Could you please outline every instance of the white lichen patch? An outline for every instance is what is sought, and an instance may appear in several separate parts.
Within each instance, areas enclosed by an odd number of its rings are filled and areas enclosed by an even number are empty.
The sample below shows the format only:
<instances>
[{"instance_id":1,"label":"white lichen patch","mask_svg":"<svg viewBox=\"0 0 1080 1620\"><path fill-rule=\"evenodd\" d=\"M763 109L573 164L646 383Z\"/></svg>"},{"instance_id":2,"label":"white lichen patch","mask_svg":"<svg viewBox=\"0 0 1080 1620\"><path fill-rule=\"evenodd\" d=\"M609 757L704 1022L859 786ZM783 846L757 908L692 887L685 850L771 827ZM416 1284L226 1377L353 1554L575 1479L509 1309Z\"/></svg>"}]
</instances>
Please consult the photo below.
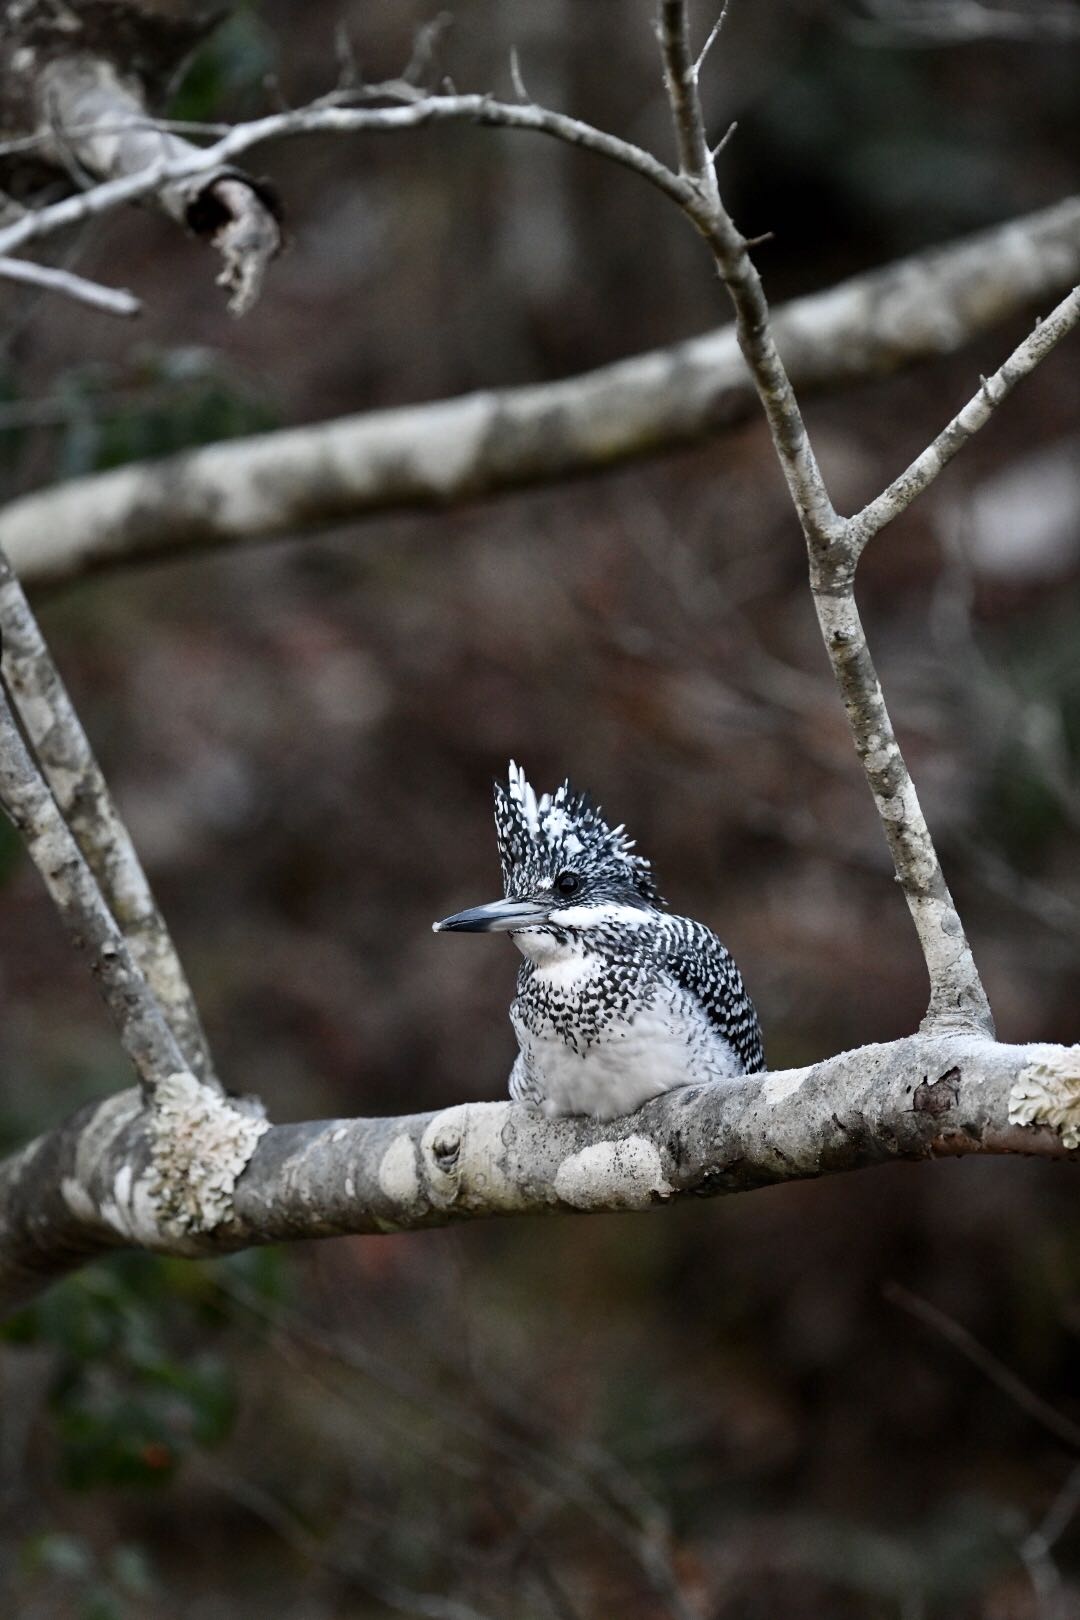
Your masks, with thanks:
<instances>
[{"instance_id":1,"label":"white lichen patch","mask_svg":"<svg viewBox=\"0 0 1080 1620\"><path fill-rule=\"evenodd\" d=\"M22 690L19 695L19 710L28 731L35 741L39 741L48 734L55 722L56 718L54 707L45 696L38 692Z\"/></svg>"},{"instance_id":2,"label":"white lichen patch","mask_svg":"<svg viewBox=\"0 0 1080 1620\"><path fill-rule=\"evenodd\" d=\"M476 1103L453 1106L440 1112L430 1121L421 1138L420 1155L425 1192L437 1206L481 1204L485 1209L513 1210L522 1206L523 1196L519 1185L505 1172L506 1148L503 1135L510 1109L504 1103Z\"/></svg>"},{"instance_id":3,"label":"white lichen patch","mask_svg":"<svg viewBox=\"0 0 1080 1620\"><path fill-rule=\"evenodd\" d=\"M1070 1150L1080 1147L1080 1045L1068 1047L1049 1047L1032 1049L1039 1054L1021 1072L1011 1090L1009 1100L1009 1122L1023 1126L1048 1125L1060 1131L1063 1146Z\"/></svg>"},{"instance_id":4,"label":"white lichen patch","mask_svg":"<svg viewBox=\"0 0 1080 1620\"><path fill-rule=\"evenodd\" d=\"M153 1247L160 1231L159 1213L153 1199L151 1182L146 1175L135 1177L131 1165L124 1163L115 1173L110 1194L101 1198L99 1216L109 1228L132 1243Z\"/></svg>"},{"instance_id":5,"label":"white lichen patch","mask_svg":"<svg viewBox=\"0 0 1080 1620\"><path fill-rule=\"evenodd\" d=\"M93 1198L79 1180L74 1177L63 1177L60 1186L61 1196L70 1211L76 1218L90 1224L98 1219L98 1211Z\"/></svg>"},{"instance_id":6,"label":"white lichen patch","mask_svg":"<svg viewBox=\"0 0 1080 1620\"><path fill-rule=\"evenodd\" d=\"M655 1144L637 1134L621 1140L592 1144L571 1155L558 1167L554 1183L555 1191L560 1200L579 1209L646 1209L658 1198L668 1198L674 1190L664 1176L660 1154Z\"/></svg>"},{"instance_id":7,"label":"white lichen patch","mask_svg":"<svg viewBox=\"0 0 1080 1620\"><path fill-rule=\"evenodd\" d=\"M269 1128L267 1121L249 1111L243 1112L188 1072L172 1074L156 1088L150 1133L151 1167L145 1180L146 1192L162 1229L185 1234L208 1233L231 1216L236 1182L248 1163L262 1134Z\"/></svg>"},{"instance_id":8,"label":"white lichen patch","mask_svg":"<svg viewBox=\"0 0 1080 1620\"><path fill-rule=\"evenodd\" d=\"M382 1156L378 1171L378 1183L385 1196L394 1203L407 1207L416 1201L420 1190L415 1148L410 1137L403 1134L396 1137Z\"/></svg>"},{"instance_id":9,"label":"white lichen patch","mask_svg":"<svg viewBox=\"0 0 1080 1620\"><path fill-rule=\"evenodd\" d=\"M762 1099L771 1106L775 1106L794 1094L802 1085L812 1072L812 1068L806 1068L783 1071L768 1075L762 1085Z\"/></svg>"}]
</instances>

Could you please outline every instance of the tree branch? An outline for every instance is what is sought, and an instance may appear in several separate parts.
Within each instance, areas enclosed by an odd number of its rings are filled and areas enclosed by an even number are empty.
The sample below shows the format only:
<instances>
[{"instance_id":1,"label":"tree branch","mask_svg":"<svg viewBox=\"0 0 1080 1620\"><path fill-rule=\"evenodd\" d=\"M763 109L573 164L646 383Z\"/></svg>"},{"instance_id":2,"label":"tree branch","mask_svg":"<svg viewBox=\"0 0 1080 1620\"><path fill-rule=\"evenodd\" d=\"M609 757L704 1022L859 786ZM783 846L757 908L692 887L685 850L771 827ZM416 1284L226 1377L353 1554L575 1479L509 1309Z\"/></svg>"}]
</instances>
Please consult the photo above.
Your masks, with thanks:
<instances>
[{"instance_id":1,"label":"tree branch","mask_svg":"<svg viewBox=\"0 0 1080 1620\"><path fill-rule=\"evenodd\" d=\"M658 31L665 68L665 84L673 115L681 172L706 189L710 196L716 197L716 184L698 89L698 65L690 46L688 10L683 0L661 0ZM711 35L705 49L714 41Z\"/></svg>"},{"instance_id":2,"label":"tree branch","mask_svg":"<svg viewBox=\"0 0 1080 1620\"><path fill-rule=\"evenodd\" d=\"M0 278L35 287L48 292L56 292L103 312L122 317L131 317L139 313L142 307L140 300L128 290L111 288L87 279L69 271L10 257L0 257Z\"/></svg>"},{"instance_id":3,"label":"tree branch","mask_svg":"<svg viewBox=\"0 0 1080 1620\"><path fill-rule=\"evenodd\" d=\"M440 508L504 491L607 470L616 464L701 440L755 414L759 404L732 327L554 383L472 394L456 400L372 413L241 439L153 462L131 465L31 494L0 510L0 541L26 582L57 581L131 560L299 533L410 508ZM1080 197L903 260L779 307L772 316L775 339L793 384L805 390L832 389L948 353L1080 276Z\"/></svg>"},{"instance_id":4,"label":"tree branch","mask_svg":"<svg viewBox=\"0 0 1080 1620\"><path fill-rule=\"evenodd\" d=\"M697 153L694 195L683 208L710 246L736 311L736 328L806 540L815 606L827 651L844 703L856 750L870 786L928 969L930 997L923 1030L967 1029L993 1035L992 1014L960 918L944 878L928 826L894 732L855 603L853 581L860 551L850 523L835 512L815 457L793 387L774 340L766 298L746 242L723 204L708 154ZM702 123L696 77L678 74L687 35L687 0L661 0L661 39L673 116L684 135Z\"/></svg>"},{"instance_id":5,"label":"tree branch","mask_svg":"<svg viewBox=\"0 0 1080 1620\"><path fill-rule=\"evenodd\" d=\"M207 1083L217 1084L196 1004L166 925L154 899L128 830L120 817L88 739L20 585L0 549L0 629L3 677L34 749L42 773L140 970L171 1028L186 1067Z\"/></svg>"},{"instance_id":6,"label":"tree branch","mask_svg":"<svg viewBox=\"0 0 1080 1620\"><path fill-rule=\"evenodd\" d=\"M151 1099L158 1084L167 1076L184 1072L185 1064L175 1040L141 974L89 868L22 737L4 687L0 683L0 803L22 837L75 948L89 952L90 966L124 1048L138 1073L144 1096Z\"/></svg>"},{"instance_id":7,"label":"tree branch","mask_svg":"<svg viewBox=\"0 0 1080 1620\"><path fill-rule=\"evenodd\" d=\"M982 379L979 391L905 471L851 520L850 533L859 552L869 539L908 508L914 499L926 490L964 445L989 421L994 411L1080 321L1080 286L1076 287L1059 303L1050 316L1038 322L1032 332L992 376Z\"/></svg>"},{"instance_id":8,"label":"tree branch","mask_svg":"<svg viewBox=\"0 0 1080 1620\"><path fill-rule=\"evenodd\" d=\"M201 150L182 138L157 127L150 118L142 90L129 78L122 79L110 62L88 55L55 58L38 77L38 115L50 134L53 160L82 174L111 181L145 177L161 170L163 179L149 190L168 215L213 242L224 262L218 282L228 290L231 313L244 314L256 301L268 263L281 250L281 230L265 192L247 177L220 165L207 171ZM48 208L31 218L49 214Z\"/></svg>"},{"instance_id":9,"label":"tree branch","mask_svg":"<svg viewBox=\"0 0 1080 1620\"><path fill-rule=\"evenodd\" d=\"M144 109L131 114L130 141L123 143L128 156L124 173L71 197L23 215L0 230L0 256L13 253L29 243L128 203L151 197L179 199L201 193L214 178L224 174L238 179L231 167L237 157L269 141L303 134L392 132L435 125L465 123L545 134L614 162L640 175L678 203L686 200L687 184L647 151L574 118L530 104L507 104L485 95L424 95L398 82L369 88L364 94L397 98L399 104L376 108L317 103L226 128L218 141L202 149L180 141L180 151L168 143L176 141L148 118ZM79 133L88 127L85 103L79 90L72 90L68 115L77 151L87 137ZM100 126L111 133L121 112L101 106ZM92 97L93 85L88 85L85 94Z\"/></svg>"},{"instance_id":10,"label":"tree branch","mask_svg":"<svg viewBox=\"0 0 1080 1620\"><path fill-rule=\"evenodd\" d=\"M470 1103L416 1116L267 1126L192 1082L159 1088L158 1107L149 1113L133 1091L93 1104L0 1165L0 1308L8 1310L97 1252L132 1245L180 1255L215 1255L257 1244L345 1234L401 1231L509 1215L638 1210L905 1159L972 1154L1026 1153L1057 1158L1075 1155L1080 1115L1080 1047L1008 1046L971 1038L919 1036L834 1056L812 1066L668 1093L633 1115L603 1125L593 1120L544 1120L511 1103ZM1052 1128L1056 1104L1071 1109L1073 1133Z\"/></svg>"}]
</instances>

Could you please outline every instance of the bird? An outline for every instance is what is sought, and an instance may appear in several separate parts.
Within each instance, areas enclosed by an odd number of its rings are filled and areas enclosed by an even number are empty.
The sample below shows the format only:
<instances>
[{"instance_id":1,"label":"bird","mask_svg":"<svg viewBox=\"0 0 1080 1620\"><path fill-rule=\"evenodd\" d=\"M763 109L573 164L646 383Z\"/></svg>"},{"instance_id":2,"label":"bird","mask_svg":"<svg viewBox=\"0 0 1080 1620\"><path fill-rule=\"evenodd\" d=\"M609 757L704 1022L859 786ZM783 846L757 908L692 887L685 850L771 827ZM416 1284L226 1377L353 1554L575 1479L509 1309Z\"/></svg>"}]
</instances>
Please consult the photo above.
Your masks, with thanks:
<instances>
[{"instance_id":1,"label":"bird","mask_svg":"<svg viewBox=\"0 0 1080 1620\"><path fill-rule=\"evenodd\" d=\"M435 932L508 932L522 955L511 1015L519 1049L509 1080L510 1098L549 1118L585 1115L604 1122L637 1112L648 1100L674 1089L709 1082L723 1083L766 1068L759 1018L731 954L702 922L671 914L658 891L650 862L638 854L623 825L610 826L587 793L574 791L568 778L554 792L537 795L520 767L510 761L507 784L495 781L495 822L505 898L459 912L432 925Z\"/></svg>"}]
</instances>

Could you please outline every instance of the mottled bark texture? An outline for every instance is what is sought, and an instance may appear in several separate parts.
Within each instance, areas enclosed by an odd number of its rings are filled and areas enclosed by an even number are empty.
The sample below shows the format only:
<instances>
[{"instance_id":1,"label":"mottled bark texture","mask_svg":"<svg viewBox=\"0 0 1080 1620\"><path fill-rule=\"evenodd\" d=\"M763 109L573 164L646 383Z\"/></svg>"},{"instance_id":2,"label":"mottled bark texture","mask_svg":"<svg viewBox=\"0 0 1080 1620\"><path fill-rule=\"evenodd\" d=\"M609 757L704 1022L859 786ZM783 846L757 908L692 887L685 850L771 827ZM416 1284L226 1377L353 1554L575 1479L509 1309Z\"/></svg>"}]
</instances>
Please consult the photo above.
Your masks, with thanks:
<instances>
[{"instance_id":1,"label":"mottled bark texture","mask_svg":"<svg viewBox=\"0 0 1080 1620\"><path fill-rule=\"evenodd\" d=\"M0 550L0 669L47 785L99 887L102 896L175 1037L184 1063L201 1079L213 1082L212 1063L193 995L127 829L117 811L89 741L19 583Z\"/></svg>"},{"instance_id":2,"label":"mottled bark texture","mask_svg":"<svg viewBox=\"0 0 1080 1620\"><path fill-rule=\"evenodd\" d=\"M891 723L854 600L854 575L859 553L850 521L836 513L814 453L791 378L776 345L766 296L747 243L727 211L717 185L714 162L705 145L696 70L691 67L687 0L660 0L658 32L682 170L690 178L692 195L684 210L711 249L735 310L737 338L770 428L771 437L806 541L815 603L830 662L842 696L856 751L875 799L897 874L916 928L930 979L930 999L922 1027L926 1033L961 1031L993 1036L992 1014L960 918L946 884L931 835Z\"/></svg>"},{"instance_id":3,"label":"mottled bark texture","mask_svg":"<svg viewBox=\"0 0 1080 1620\"><path fill-rule=\"evenodd\" d=\"M757 395L732 327L555 383L474 394L445 402L361 415L225 443L55 486L0 509L0 540L25 582L59 581L135 559L310 532L407 508L440 508L521 487L607 470L620 463L697 442L748 419L758 408ZM792 383L805 392L836 388L954 351L994 325L1071 284L1080 274L1080 199L1070 199L1044 211L899 262L782 306L771 316L775 340Z\"/></svg>"},{"instance_id":4,"label":"mottled bark texture","mask_svg":"<svg viewBox=\"0 0 1080 1620\"><path fill-rule=\"evenodd\" d=\"M203 6L174 7L133 0L7 0L0 10L0 126L10 145L2 170L7 187L33 202L43 180L63 173L84 187L89 181L114 181L179 166L201 156L189 141L154 127L151 113L192 47L223 12ZM274 201L264 186L224 164L183 178L153 184L149 194L170 216L214 244L223 262L218 282L228 290L230 310L240 315L256 301L267 266L282 244Z\"/></svg>"},{"instance_id":5,"label":"mottled bark texture","mask_svg":"<svg viewBox=\"0 0 1080 1620\"><path fill-rule=\"evenodd\" d=\"M143 977L85 859L22 736L4 686L0 682L0 805L20 834L56 908L72 944L88 955L89 965L125 1049L149 1097L160 1077L185 1068L178 1045Z\"/></svg>"},{"instance_id":6,"label":"mottled bark texture","mask_svg":"<svg viewBox=\"0 0 1080 1620\"><path fill-rule=\"evenodd\" d=\"M180 1076L166 1083L152 1112L133 1091L93 1104L0 1165L0 1308L9 1310L95 1253L132 1245L185 1256L218 1255L256 1244L345 1234L394 1232L504 1215L649 1210L689 1197L708 1197L889 1162L966 1154L1026 1153L1057 1158L1076 1155L1080 1121L1080 1047L1002 1045L975 1039L921 1036L838 1055L810 1067L668 1093L634 1114L604 1125L591 1120L548 1121L509 1103L467 1103L422 1115L366 1120L334 1120L268 1127L259 1116Z\"/></svg>"}]
</instances>

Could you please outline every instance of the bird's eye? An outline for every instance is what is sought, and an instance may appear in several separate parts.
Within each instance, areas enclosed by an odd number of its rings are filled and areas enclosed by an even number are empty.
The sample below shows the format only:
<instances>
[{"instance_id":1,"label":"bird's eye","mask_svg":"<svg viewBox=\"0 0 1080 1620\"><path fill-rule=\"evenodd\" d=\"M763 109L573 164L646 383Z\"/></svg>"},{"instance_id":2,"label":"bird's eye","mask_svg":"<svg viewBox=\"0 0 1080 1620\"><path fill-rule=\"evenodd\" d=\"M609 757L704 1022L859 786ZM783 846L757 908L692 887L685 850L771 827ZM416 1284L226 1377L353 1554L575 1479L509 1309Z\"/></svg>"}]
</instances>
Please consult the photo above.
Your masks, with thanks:
<instances>
[{"instance_id":1,"label":"bird's eye","mask_svg":"<svg viewBox=\"0 0 1080 1620\"><path fill-rule=\"evenodd\" d=\"M572 896L580 890L582 880L578 874L569 870L560 873L555 879L554 886L556 892L563 896Z\"/></svg>"}]
</instances>

